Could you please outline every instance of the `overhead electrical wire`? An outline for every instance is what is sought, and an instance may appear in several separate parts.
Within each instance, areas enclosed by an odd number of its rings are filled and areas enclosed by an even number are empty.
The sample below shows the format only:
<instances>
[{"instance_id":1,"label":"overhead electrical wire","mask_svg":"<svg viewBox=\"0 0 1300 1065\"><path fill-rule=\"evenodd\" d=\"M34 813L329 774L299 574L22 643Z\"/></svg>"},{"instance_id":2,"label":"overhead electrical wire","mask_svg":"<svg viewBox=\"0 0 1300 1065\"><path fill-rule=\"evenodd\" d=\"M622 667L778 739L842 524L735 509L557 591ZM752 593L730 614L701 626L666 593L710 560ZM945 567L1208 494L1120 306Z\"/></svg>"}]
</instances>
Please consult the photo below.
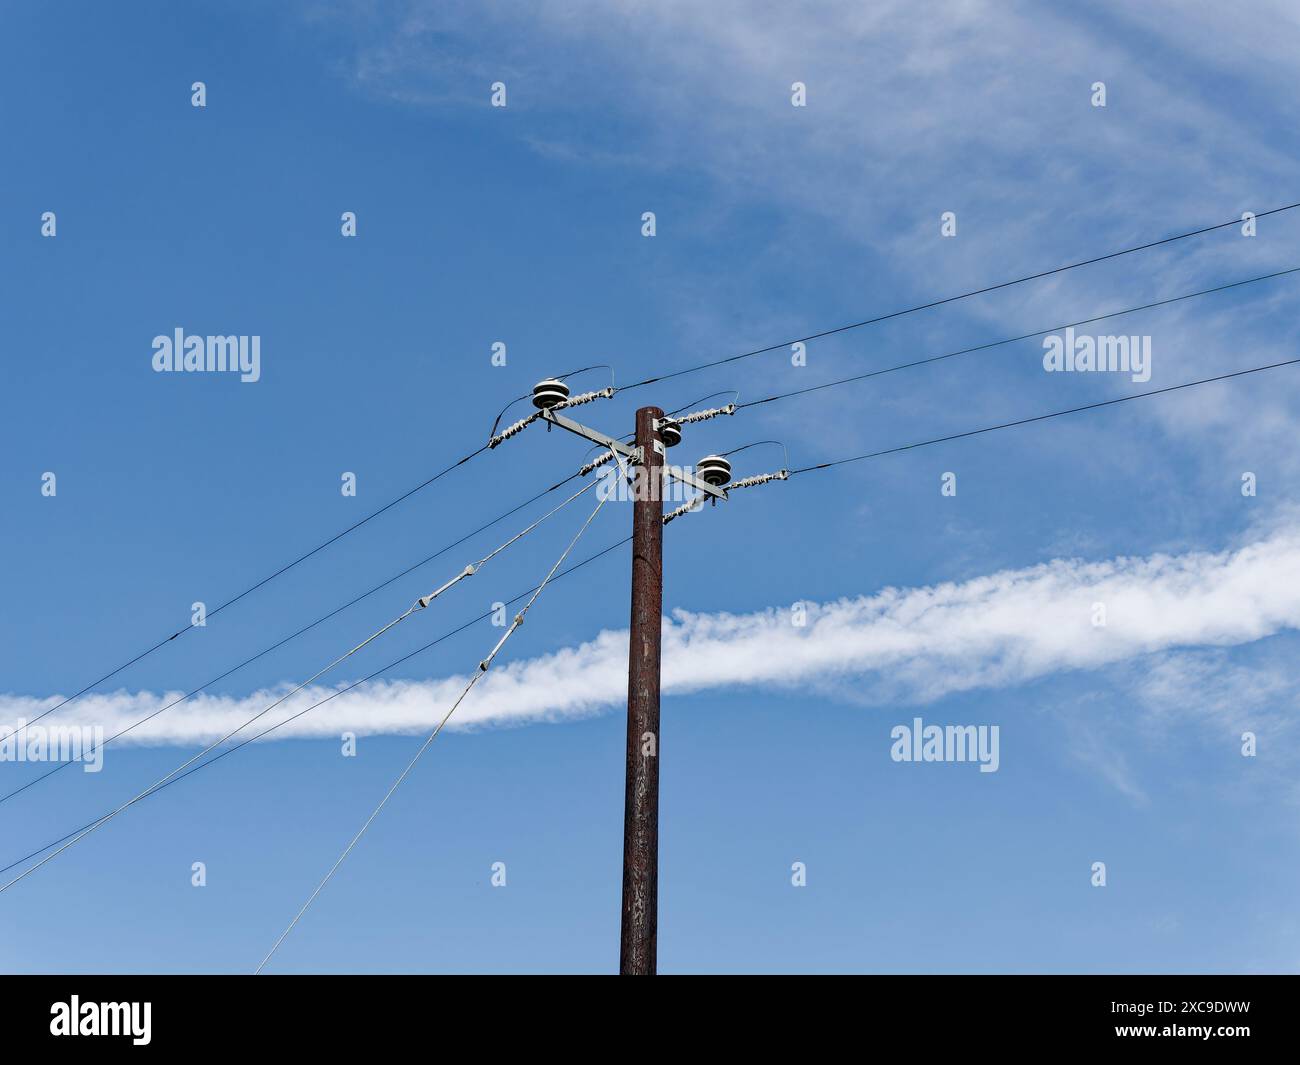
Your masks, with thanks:
<instances>
[{"instance_id":1,"label":"overhead electrical wire","mask_svg":"<svg viewBox=\"0 0 1300 1065\"><path fill-rule=\"evenodd\" d=\"M716 397L723 395L732 395L732 403L738 403L739 391L734 389L724 389L709 394L673 410L668 412L666 416L670 418L680 413Z\"/></svg>"},{"instance_id":2,"label":"overhead electrical wire","mask_svg":"<svg viewBox=\"0 0 1300 1065\"><path fill-rule=\"evenodd\" d=\"M1040 279L1213 232L1240 223L1238 218L1079 261L851 323L791 340L655 376L615 389L615 393L629 390L781 349L795 343L804 343ZM490 448L484 444L434 475L222 603L206 614L211 617L259 589L475 457ZM59 709L185 634L192 626L185 626L170 634L25 723L29 725ZM1300 207L1299 202L1255 213L1256 220ZM601 367L597 366L569 372L568 376Z\"/></svg>"},{"instance_id":3,"label":"overhead electrical wire","mask_svg":"<svg viewBox=\"0 0 1300 1065\"><path fill-rule=\"evenodd\" d=\"M1036 280L1202 235L1238 224L1242 220L1236 219L1192 230L1091 258L1066 264L1047 270L932 301L776 344L645 379L614 390L620 392L671 379L704 369L726 364L783 348L795 343L808 342L870 325ZM737 405L737 410L845 384L901 369L909 368L1018 341L1062 329L1086 324L1177 302L1295 273L1300 267L1273 273L1119 311L1011 338L878 370L859 375ZM915 448L981 434L1098 408L1245 375L1294 364L1296 359L1145 392L1029 418L893 448L825 463L817 464L790 471L791 475L881 456ZM244 598L428 486L489 448L483 445L454 462L429 478L278 569L209 611L207 616L211 617ZM115 668L66 698L41 712L25 723L25 727L56 711L159 649L184 634L191 626L185 626ZM411 571L412 567L309 625L209 682L213 683L280 646L375 591ZM1300 207L1299 202L1255 213L1257 219L1279 214ZM105 742L110 742L176 703L172 703L115 735ZM47 773L18 789L0 798L2 802L51 774ZM202 691L201 687L183 697L178 702ZM584 371L573 371L570 375ZM494 524L499 518L487 524Z\"/></svg>"},{"instance_id":4,"label":"overhead electrical wire","mask_svg":"<svg viewBox=\"0 0 1300 1065\"><path fill-rule=\"evenodd\" d=\"M211 766L244 747L259 740L330 701L372 680L473 626L489 619L495 611L488 610L365 676L331 693L314 703L223 750L178 774L159 787L149 792L149 798L193 774ZM98 818L0 868L0 874L6 873L70 839L96 823ZM633 537L626 536L556 574L553 580L558 581L629 543ZM505 601L503 605L509 606L524 599L537 589L535 585Z\"/></svg>"},{"instance_id":5,"label":"overhead electrical wire","mask_svg":"<svg viewBox=\"0 0 1300 1065\"><path fill-rule=\"evenodd\" d=\"M966 438L1120 404L1208 384L1242 377L1278 368L1300 364L1300 358L1273 363L1087 404L1062 410L926 440L790 470L789 476L826 469L846 464L885 456L932 445Z\"/></svg>"},{"instance_id":6,"label":"overhead electrical wire","mask_svg":"<svg viewBox=\"0 0 1300 1065\"><path fill-rule=\"evenodd\" d=\"M387 503L328 539L206 613L208 619L244 598L423 489L488 449L483 445L446 467L423 482ZM54 712L183 635L194 626L187 625L161 640L29 720L25 722L24 728Z\"/></svg>"},{"instance_id":7,"label":"overhead electrical wire","mask_svg":"<svg viewBox=\"0 0 1300 1065\"><path fill-rule=\"evenodd\" d=\"M797 475L836 467L842 465L896 454L932 445L964 439L1002 430L1032 424L1065 416L1104 408L1128 402L1243 377L1274 369L1300 364L1299 358L1263 365L1082 405L1075 407L924 440L793 469L784 468L735 481L727 485L727 491L756 486L779 480L787 480ZM668 524L678 518L701 509L704 497L700 494L664 516L664 523ZM774 444L784 447L779 441L760 441L722 453L730 456L759 444Z\"/></svg>"},{"instance_id":8,"label":"overhead electrical wire","mask_svg":"<svg viewBox=\"0 0 1300 1065\"><path fill-rule=\"evenodd\" d=\"M142 725L181 704L210 687L334 617L370 596L436 559L442 555L579 477L576 472L538 493L392 576L356 596L325 614L181 696L144 716L101 742L88 753L99 750ZM75 763L63 761L0 797L0 805Z\"/></svg>"},{"instance_id":9,"label":"overhead electrical wire","mask_svg":"<svg viewBox=\"0 0 1300 1065\"><path fill-rule=\"evenodd\" d=\"M788 477L826 469L1025 425L1217 382L1235 379L1278 368L1300 364L1297 358L1187 382L976 429L789 470ZM491 616L492 611L487 611L419 648L258 733L196 765L187 762L184 772L173 772L165 781L141 793L132 803L156 793L274 731L329 701L376 677ZM110 813L0 868L1 875L70 840L76 841L114 814ZM556 580L628 543L630 535L556 575ZM18 877L0 887L2 892L49 860L48 858L26 870ZM540 589L539 585L528 592L522 593L507 601L509 605ZM239 732L260 714L234 731Z\"/></svg>"},{"instance_id":10,"label":"overhead electrical wire","mask_svg":"<svg viewBox=\"0 0 1300 1065\"><path fill-rule=\"evenodd\" d=\"M56 857L194 764L258 719L286 701L418 611L426 608L432 600L466 577L473 575L478 567L536 528L549 517L598 484L599 480L593 480L567 498L564 502L495 549L477 563L467 567L458 575L428 595L416 600L408 609L378 629L373 633L232 730L224 734L155 783L94 822L40 861L0 886L0 894Z\"/></svg>"},{"instance_id":11,"label":"overhead electrical wire","mask_svg":"<svg viewBox=\"0 0 1300 1065\"><path fill-rule=\"evenodd\" d=\"M595 364L587 367L552 376L549 380L560 381L598 369L606 369L610 371L610 383L613 387L613 367L608 364ZM489 434L489 440L496 436L502 418L514 405L533 397L531 392L512 399L501 410L494 421Z\"/></svg>"},{"instance_id":12,"label":"overhead electrical wire","mask_svg":"<svg viewBox=\"0 0 1300 1065\"><path fill-rule=\"evenodd\" d=\"M365 591L170 702L142 717L107 738L91 749L90 753L100 750L129 733L281 647L432 561L577 478L580 474L574 473L532 496ZM56 763L43 773L0 796L1 805L75 763L65 761ZM734 395L734 389L716 392L678 408L669 414L676 414L710 398L724 394ZM570 376L596 367L588 367L563 376ZM44 712L49 714L60 707L56 706ZM625 440L636 434L629 434ZM65 705L70 699L58 705Z\"/></svg>"},{"instance_id":13,"label":"overhead electrical wire","mask_svg":"<svg viewBox=\"0 0 1300 1065\"><path fill-rule=\"evenodd\" d=\"M1300 271L1300 266L1257 276L1172 297L1050 327L1015 336L968 347L951 352L881 368L844 378L822 383L737 404L737 411L771 403L857 382L894 372L930 364L961 356L991 349L1069 328L1075 328L1134 313L1166 306L1201 297L1220 293L1252 284L1294 275ZM184 696L123 730L105 742L110 742L160 713L195 695L234 672L325 621L364 598L414 570L467 538L499 521L546 494L555 490L573 477L571 477L554 485L490 522L433 555L392 577L266 649L188 693ZM29 725L67 704L99 683L137 661L144 655L141 655L73 695L36 715L26 723ZM67 763L61 763L49 771L16 789L0 797L2 803L65 767ZM351 527L354 529L400 501L404 495ZM208 613L209 618L225 606L229 605L246 593L227 602ZM710 394L698 402L719 395L728 393L724 391ZM678 413L694 404L688 404L674 411L669 415ZM333 541L328 541L314 550L319 550ZM432 483L441 473L425 483L425 485ZM300 561L310 556L314 551L301 557ZM1273 213L1291 208L1276 208ZM471 455L461 460L457 465L467 460ZM448 472L453 466L445 469L442 473ZM152 650L156 650L162 643L156 645ZM405 494L408 496L419 488ZM1194 232L1206 232L1206 229ZM338 536L345 535L348 530ZM272 579L275 575L263 581Z\"/></svg>"},{"instance_id":14,"label":"overhead electrical wire","mask_svg":"<svg viewBox=\"0 0 1300 1065\"><path fill-rule=\"evenodd\" d=\"M1257 283L1300 273L1300 266L1225 284L1052 327L961 349L943 354L907 362L738 404L737 411L877 377L885 374L935 363L963 355L979 352L1071 328L1075 328L1126 315L1156 308Z\"/></svg>"},{"instance_id":15,"label":"overhead electrical wire","mask_svg":"<svg viewBox=\"0 0 1300 1065\"><path fill-rule=\"evenodd\" d=\"M391 797L405 780L448 721L490 667L492 662L513 634L523 624L526 615L613 493L603 494L597 504L569 544L561 554L485 659L482 660L464 688L380 800L371 813L257 967L255 974L262 971L379 815ZM614 451L615 459L623 466L618 454Z\"/></svg>"},{"instance_id":16,"label":"overhead electrical wire","mask_svg":"<svg viewBox=\"0 0 1300 1065\"><path fill-rule=\"evenodd\" d=\"M993 292L1199 236L1243 223L1240 217L1228 221L1192 230L1046 270L880 315L734 355L683 368L679 370L650 377L618 388L618 393L786 348L795 343L806 343ZM1300 207L1300 201L1254 214L1257 219L1279 214Z\"/></svg>"}]
</instances>

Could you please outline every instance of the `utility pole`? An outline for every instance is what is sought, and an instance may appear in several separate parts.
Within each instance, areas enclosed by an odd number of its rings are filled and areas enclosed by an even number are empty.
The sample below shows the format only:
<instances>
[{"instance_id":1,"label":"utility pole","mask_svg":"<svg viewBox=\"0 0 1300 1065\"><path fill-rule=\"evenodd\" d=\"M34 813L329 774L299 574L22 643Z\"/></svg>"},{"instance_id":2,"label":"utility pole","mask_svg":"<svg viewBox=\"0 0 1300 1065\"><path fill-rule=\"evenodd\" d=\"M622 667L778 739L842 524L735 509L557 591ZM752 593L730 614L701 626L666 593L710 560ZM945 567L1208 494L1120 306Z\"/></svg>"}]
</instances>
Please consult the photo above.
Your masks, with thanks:
<instances>
[{"instance_id":1,"label":"utility pole","mask_svg":"<svg viewBox=\"0 0 1300 1065\"><path fill-rule=\"evenodd\" d=\"M614 386L573 396L563 378L549 378L534 385L532 401L536 411L499 431L495 424L487 446L494 449L538 420L567 431L601 447L607 454L585 464L578 472L582 477L613 461L621 471L634 470L631 607L620 954L621 975L655 975L657 967L658 816L660 737L660 668L662 609L662 526L699 507L706 498L714 502L728 499L727 487L749 487L790 476L785 469L732 482L731 464L725 455L708 455L698 461L693 471L665 461L666 449L682 441L682 426L736 413L736 404L666 418L661 408L650 406L637 410L635 442L631 445L566 417L559 411L614 396ZM663 509L665 477L694 489L699 495L665 516Z\"/></svg>"},{"instance_id":2,"label":"utility pole","mask_svg":"<svg viewBox=\"0 0 1300 1065\"><path fill-rule=\"evenodd\" d=\"M657 426L664 412L656 407L642 407L636 413L636 445L641 455L634 482L631 604L627 725L620 970L623 975L655 975L657 960L658 813L659 793L660 671L662 609L663 468L665 448Z\"/></svg>"}]
</instances>

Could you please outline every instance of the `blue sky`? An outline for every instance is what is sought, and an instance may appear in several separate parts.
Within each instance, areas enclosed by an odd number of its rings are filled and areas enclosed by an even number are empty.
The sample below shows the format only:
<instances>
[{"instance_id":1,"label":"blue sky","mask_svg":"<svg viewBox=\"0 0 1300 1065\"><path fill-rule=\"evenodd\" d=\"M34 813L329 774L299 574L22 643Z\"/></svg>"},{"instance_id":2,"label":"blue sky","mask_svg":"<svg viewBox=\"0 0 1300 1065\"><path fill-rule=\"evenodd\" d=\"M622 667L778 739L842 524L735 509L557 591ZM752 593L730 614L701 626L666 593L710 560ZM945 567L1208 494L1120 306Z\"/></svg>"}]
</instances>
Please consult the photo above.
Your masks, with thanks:
<instances>
[{"instance_id":1,"label":"blue sky","mask_svg":"<svg viewBox=\"0 0 1300 1065\"><path fill-rule=\"evenodd\" d=\"M0 46L0 118L7 145L0 237L5 378L0 718L30 717L189 622L192 602L221 603L479 445L500 408L543 376L603 362L622 384L1296 200L1295 13L1266 2L1247 20L1199 2L1065 13L1051 5L939 4L922 20L908 4L561 4L14 4ZM1297 963L1296 627L1298 370L1290 369L790 479L673 523L665 534L665 610L677 610L664 663L660 971L1277 971ZM628 621L628 559L621 549L548 588L456 728L441 736L273 961L273 971L602 972L616 968L623 786L618 640ZM387 681L138 805L0 896L8 920L0 960L7 971L251 971L501 632L480 623L384 675ZM676 460L777 437L795 467L1295 357L1295 279L1281 279L1127 318L1112 331L1151 336L1153 378L1045 373L1036 339L692 426ZM433 485L47 719L81 725L133 721L576 470L583 445L537 427ZM1246 239L1235 228L810 344L803 368L779 351L580 408L582 421L622 434L641 403L675 408L723 388L754 398L1294 266L1300 212L1284 212ZM125 801L523 526L522 512L158 718L159 730L107 748L100 774L73 767L1 804L6 864ZM577 529L588 496L321 682L356 680L537 583ZM152 338L175 330L261 336L261 380L151 371ZM914 719L1000 726L1000 768L892 762L890 729ZM578 559L628 535L628 508L611 502L576 549ZM1113 609L1105 635L1080 625L1101 587ZM825 624L798 641L785 623L797 601ZM738 475L776 468L777 448L737 455ZM46 768L0 762L5 793ZM343 728L359 731L357 757L340 756ZM341 212L357 213L358 237L340 236ZM790 106L792 82L808 84L808 107ZM506 82L508 106L489 106L492 82ZM957 237L940 237L942 212L957 213Z\"/></svg>"}]
</instances>

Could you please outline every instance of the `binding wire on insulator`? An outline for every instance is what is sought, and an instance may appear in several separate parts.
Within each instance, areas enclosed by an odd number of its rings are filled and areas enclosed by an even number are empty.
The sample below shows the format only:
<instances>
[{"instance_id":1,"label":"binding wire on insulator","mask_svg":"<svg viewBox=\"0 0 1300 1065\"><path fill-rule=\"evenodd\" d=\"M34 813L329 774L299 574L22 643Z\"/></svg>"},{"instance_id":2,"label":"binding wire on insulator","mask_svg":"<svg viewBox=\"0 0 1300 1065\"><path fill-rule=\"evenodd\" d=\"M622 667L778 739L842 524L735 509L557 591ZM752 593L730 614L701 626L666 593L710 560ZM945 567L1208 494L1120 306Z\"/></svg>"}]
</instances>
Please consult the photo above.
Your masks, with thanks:
<instances>
[{"instance_id":1,"label":"binding wire on insulator","mask_svg":"<svg viewBox=\"0 0 1300 1065\"><path fill-rule=\"evenodd\" d=\"M673 521L677 518L691 512L702 508L705 496L700 495L690 501L679 506L669 513L663 516L662 522L665 526Z\"/></svg>"},{"instance_id":2,"label":"binding wire on insulator","mask_svg":"<svg viewBox=\"0 0 1300 1065\"><path fill-rule=\"evenodd\" d=\"M657 420L656 427L666 448L670 448L680 444L682 438L681 421L677 418L680 413L718 396L729 394L732 398L732 414L737 407L739 395L738 390L724 390L701 397L671 411L664 418ZM717 408L719 412L726 408Z\"/></svg>"},{"instance_id":3,"label":"binding wire on insulator","mask_svg":"<svg viewBox=\"0 0 1300 1065\"><path fill-rule=\"evenodd\" d=\"M580 468L578 472L578 476L584 476L605 465L614 460L614 453L611 451L606 451L603 455L587 463Z\"/></svg>"},{"instance_id":4,"label":"binding wire on insulator","mask_svg":"<svg viewBox=\"0 0 1300 1065\"><path fill-rule=\"evenodd\" d=\"M734 415L737 409L737 404L733 402L721 407L707 409L693 412L684 416L661 419L661 424L668 424L678 426L691 424L724 415Z\"/></svg>"},{"instance_id":5,"label":"binding wire on insulator","mask_svg":"<svg viewBox=\"0 0 1300 1065\"><path fill-rule=\"evenodd\" d=\"M695 474L711 486L723 491L723 498L729 498L732 490L758 486L776 481L789 480L788 452L785 465L779 470L755 475L732 481L732 466L729 457L754 446L767 445L777 445L785 451L785 447L781 442L773 440L756 441L720 454L706 455L695 464ZM706 497L702 494L664 516L664 525L692 511L702 508ZM717 497L713 496L710 501L716 505Z\"/></svg>"},{"instance_id":6,"label":"binding wire on insulator","mask_svg":"<svg viewBox=\"0 0 1300 1065\"><path fill-rule=\"evenodd\" d=\"M733 402L738 404L739 394L739 390L728 389L708 394L708 395L698 398L673 410L668 412L667 418L674 418L682 412L722 395L730 395Z\"/></svg>"},{"instance_id":7,"label":"binding wire on insulator","mask_svg":"<svg viewBox=\"0 0 1300 1065\"><path fill-rule=\"evenodd\" d=\"M517 434L540 417L540 412L536 412L514 423L498 434L493 435L488 442L489 449L494 449L501 443Z\"/></svg>"},{"instance_id":8,"label":"binding wire on insulator","mask_svg":"<svg viewBox=\"0 0 1300 1065\"><path fill-rule=\"evenodd\" d=\"M732 490L757 486L779 480L787 480L790 475L789 470L783 469L778 471L756 475L729 483L726 487L728 498ZM702 494L681 505L663 517L663 524L666 525L678 518L694 511L703 509L706 497Z\"/></svg>"},{"instance_id":9,"label":"binding wire on insulator","mask_svg":"<svg viewBox=\"0 0 1300 1065\"><path fill-rule=\"evenodd\" d=\"M497 430L502 418L511 407L529 396L523 396L511 401L498 415L494 422L487 447L494 449L542 417L545 411L553 411L586 404L598 399L612 398L617 390L612 383L604 388L583 393L573 396L565 379L594 369L609 368L608 366L592 366L538 382L533 388L530 396L536 411L517 421L498 433Z\"/></svg>"},{"instance_id":10,"label":"binding wire on insulator","mask_svg":"<svg viewBox=\"0 0 1300 1065\"><path fill-rule=\"evenodd\" d=\"M728 485L728 492L737 489L756 486L768 483L775 480L789 480L790 472L786 468L778 471L756 475L735 481Z\"/></svg>"},{"instance_id":11,"label":"binding wire on insulator","mask_svg":"<svg viewBox=\"0 0 1300 1065\"><path fill-rule=\"evenodd\" d=\"M602 389L580 394L551 405L546 409L557 410L582 405L603 398L612 398L616 390L612 385Z\"/></svg>"}]
</instances>

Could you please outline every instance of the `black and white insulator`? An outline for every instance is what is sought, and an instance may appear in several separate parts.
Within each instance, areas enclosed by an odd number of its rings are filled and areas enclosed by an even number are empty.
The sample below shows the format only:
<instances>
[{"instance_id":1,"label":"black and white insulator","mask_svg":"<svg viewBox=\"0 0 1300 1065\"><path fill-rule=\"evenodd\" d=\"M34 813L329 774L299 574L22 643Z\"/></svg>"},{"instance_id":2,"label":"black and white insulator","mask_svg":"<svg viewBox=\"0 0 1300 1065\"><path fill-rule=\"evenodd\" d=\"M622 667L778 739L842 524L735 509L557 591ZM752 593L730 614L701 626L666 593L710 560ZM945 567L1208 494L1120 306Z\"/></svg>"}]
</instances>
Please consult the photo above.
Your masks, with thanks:
<instances>
[{"instance_id":1,"label":"black and white insulator","mask_svg":"<svg viewBox=\"0 0 1300 1065\"><path fill-rule=\"evenodd\" d=\"M682 433L680 428L676 423L669 421L660 422L659 430L661 438L665 446L669 448L673 447L680 443L682 439Z\"/></svg>"},{"instance_id":2,"label":"black and white insulator","mask_svg":"<svg viewBox=\"0 0 1300 1065\"><path fill-rule=\"evenodd\" d=\"M724 486L732 480L731 463L725 457L718 455L710 455L699 460L696 465L696 474L706 483L716 488Z\"/></svg>"},{"instance_id":3,"label":"black and white insulator","mask_svg":"<svg viewBox=\"0 0 1300 1065\"><path fill-rule=\"evenodd\" d=\"M549 409L567 400L570 395L570 389L563 381L556 379L547 379L537 383L533 389L532 402L534 406L540 410Z\"/></svg>"}]
</instances>

